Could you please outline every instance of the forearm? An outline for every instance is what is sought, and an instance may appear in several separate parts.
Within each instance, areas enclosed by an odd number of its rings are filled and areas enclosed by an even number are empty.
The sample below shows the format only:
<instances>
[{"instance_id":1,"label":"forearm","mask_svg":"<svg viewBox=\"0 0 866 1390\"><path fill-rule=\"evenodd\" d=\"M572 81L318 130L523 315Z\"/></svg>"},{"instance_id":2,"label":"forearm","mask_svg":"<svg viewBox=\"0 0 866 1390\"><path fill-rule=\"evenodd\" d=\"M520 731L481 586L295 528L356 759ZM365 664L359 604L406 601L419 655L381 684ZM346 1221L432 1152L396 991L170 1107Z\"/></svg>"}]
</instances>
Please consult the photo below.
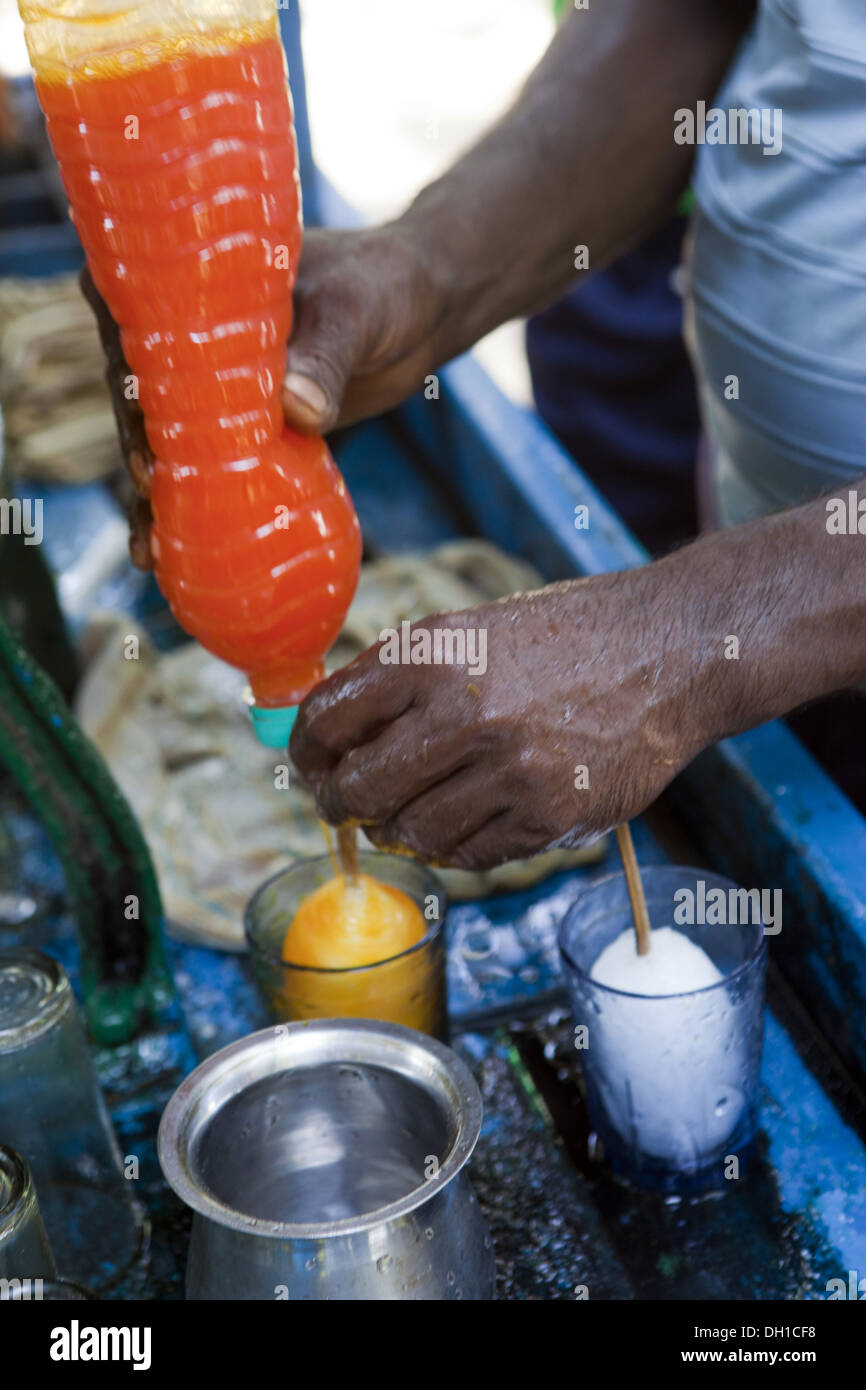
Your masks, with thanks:
<instances>
[{"instance_id":1,"label":"forearm","mask_svg":"<svg viewBox=\"0 0 866 1390\"><path fill-rule=\"evenodd\" d=\"M446 360L507 319L534 311L557 297L576 278L575 245L586 245L592 270L627 248L668 214L688 181L694 151L674 142L674 111L713 96L752 11L750 0L609 0L568 16L514 105L501 121L442 178L422 191L399 223L419 243L442 292L443 314L437 345L439 360Z\"/></svg>"},{"instance_id":2,"label":"forearm","mask_svg":"<svg viewBox=\"0 0 866 1390\"><path fill-rule=\"evenodd\" d=\"M291 755L314 788L321 815L335 823L355 817L382 847L404 846L420 857L478 869L560 845L577 845L641 813L706 745L833 691L866 682L866 505L863 534L831 535L826 504L821 500L796 510L703 538L659 562L581 580L570 580L454 614L440 614L412 627L447 626L485 634L485 670L469 682L466 664L402 665L382 662L379 643L324 682L305 700L292 736ZM866 504L866 477L856 491Z\"/></svg>"},{"instance_id":3,"label":"forearm","mask_svg":"<svg viewBox=\"0 0 866 1390\"><path fill-rule=\"evenodd\" d=\"M660 593L668 592L662 580L667 568L684 618L678 630L684 669L692 662L690 699L703 744L739 732L786 713L806 702L866 683L866 477L855 484L839 484L832 493L848 507L849 490L863 503L863 533L831 534L826 498L745 526L707 536L658 564Z\"/></svg>"}]
</instances>

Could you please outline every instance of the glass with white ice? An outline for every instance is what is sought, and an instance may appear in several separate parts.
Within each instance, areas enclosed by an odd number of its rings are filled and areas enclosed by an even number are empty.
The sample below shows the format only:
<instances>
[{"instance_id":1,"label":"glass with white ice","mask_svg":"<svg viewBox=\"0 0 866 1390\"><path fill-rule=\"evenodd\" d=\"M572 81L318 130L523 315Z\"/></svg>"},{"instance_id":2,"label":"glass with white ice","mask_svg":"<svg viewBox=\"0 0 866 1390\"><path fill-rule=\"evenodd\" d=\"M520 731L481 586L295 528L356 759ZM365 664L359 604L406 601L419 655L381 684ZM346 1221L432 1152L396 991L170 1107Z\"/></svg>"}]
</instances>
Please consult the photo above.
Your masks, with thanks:
<instances>
[{"instance_id":1,"label":"glass with white ice","mask_svg":"<svg viewBox=\"0 0 866 1390\"><path fill-rule=\"evenodd\" d=\"M560 945L575 1021L575 1037L585 1080L590 1121L614 1170L639 1185L678 1193L719 1186L738 1176L752 1146L758 1124L758 1090L763 1024L766 943L762 924L751 900L729 880L705 871L669 866L650 866L642 874L652 932L651 950L638 956L625 875L616 873L582 892L562 923Z\"/></svg>"}]
</instances>

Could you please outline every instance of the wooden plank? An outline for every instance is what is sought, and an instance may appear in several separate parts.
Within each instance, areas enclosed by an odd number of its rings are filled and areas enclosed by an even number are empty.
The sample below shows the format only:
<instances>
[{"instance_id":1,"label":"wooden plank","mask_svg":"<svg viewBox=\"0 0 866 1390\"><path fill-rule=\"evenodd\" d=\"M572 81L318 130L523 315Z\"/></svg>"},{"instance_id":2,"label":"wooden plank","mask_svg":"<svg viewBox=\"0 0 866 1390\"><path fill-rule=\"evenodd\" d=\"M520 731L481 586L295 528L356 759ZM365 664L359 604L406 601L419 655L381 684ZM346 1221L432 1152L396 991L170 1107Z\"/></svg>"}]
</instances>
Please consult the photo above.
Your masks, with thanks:
<instances>
[{"instance_id":1,"label":"wooden plank","mask_svg":"<svg viewBox=\"0 0 866 1390\"><path fill-rule=\"evenodd\" d=\"M866 1080L866 830L863 818L785 725L777 721L705 751L674 785L671 798L689 818L692 832L705 850L708 864L748 887L779 888L782 893L782 930L771 943L771 957L809 1007L832 1045L861 1080Z\"/></svg>"},{"instance_id":2,"label":"wooden plank","mask_svg":"<svg viewBox=\"0 0 866 1390\"><path fill-rule=\"evenodd\" d=\"M71 223L59 223L54 225L48 224L0 232L0 275L11 276L40 277L78 270L83 265L84 256Z\"/></svg>"}]
</instances>

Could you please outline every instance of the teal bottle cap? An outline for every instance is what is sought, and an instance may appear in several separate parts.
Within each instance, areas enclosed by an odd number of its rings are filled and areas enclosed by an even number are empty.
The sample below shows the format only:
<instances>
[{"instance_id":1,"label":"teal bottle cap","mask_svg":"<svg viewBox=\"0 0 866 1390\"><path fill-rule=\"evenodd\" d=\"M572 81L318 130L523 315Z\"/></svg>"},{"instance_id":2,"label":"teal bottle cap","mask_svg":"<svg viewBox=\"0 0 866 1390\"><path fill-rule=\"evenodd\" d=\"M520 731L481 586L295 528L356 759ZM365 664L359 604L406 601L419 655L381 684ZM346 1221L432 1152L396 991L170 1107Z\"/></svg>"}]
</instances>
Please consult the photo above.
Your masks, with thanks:
<instances>
[{"instance_id":1,"label":"teal bottle cap","mask_svg":"<svg viewBox=\"0 0 866 1390\"><path fill-rule=\"evenodd\" d=\"M287 749L290 735L296 719L298 710L298 706L266 707L250 704L249 708L254 730L260 742L269 747L279 749Z\"/></svg>"}]
</instances>

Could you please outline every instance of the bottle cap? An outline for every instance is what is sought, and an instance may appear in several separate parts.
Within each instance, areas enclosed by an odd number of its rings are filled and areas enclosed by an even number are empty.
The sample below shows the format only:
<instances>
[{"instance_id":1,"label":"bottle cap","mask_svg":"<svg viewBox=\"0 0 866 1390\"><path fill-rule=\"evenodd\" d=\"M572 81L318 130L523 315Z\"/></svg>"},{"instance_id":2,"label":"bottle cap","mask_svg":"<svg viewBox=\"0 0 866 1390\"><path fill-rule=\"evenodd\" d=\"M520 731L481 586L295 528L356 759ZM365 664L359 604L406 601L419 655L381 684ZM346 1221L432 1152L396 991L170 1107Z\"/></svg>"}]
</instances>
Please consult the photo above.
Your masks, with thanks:
<instances>
[{"instance_id":1,"label":"bottle cap","mask_svg":"<svg viewBox=\"0 0 866 1390\"><path fill-rule=\"evenodd\" d=\"M298 710L298 706L269 707L250 704L249 708L254 729L260 742L271 748L283 749L287 748L291 732L295 722Z\"/></svg>"}]
</instances>

